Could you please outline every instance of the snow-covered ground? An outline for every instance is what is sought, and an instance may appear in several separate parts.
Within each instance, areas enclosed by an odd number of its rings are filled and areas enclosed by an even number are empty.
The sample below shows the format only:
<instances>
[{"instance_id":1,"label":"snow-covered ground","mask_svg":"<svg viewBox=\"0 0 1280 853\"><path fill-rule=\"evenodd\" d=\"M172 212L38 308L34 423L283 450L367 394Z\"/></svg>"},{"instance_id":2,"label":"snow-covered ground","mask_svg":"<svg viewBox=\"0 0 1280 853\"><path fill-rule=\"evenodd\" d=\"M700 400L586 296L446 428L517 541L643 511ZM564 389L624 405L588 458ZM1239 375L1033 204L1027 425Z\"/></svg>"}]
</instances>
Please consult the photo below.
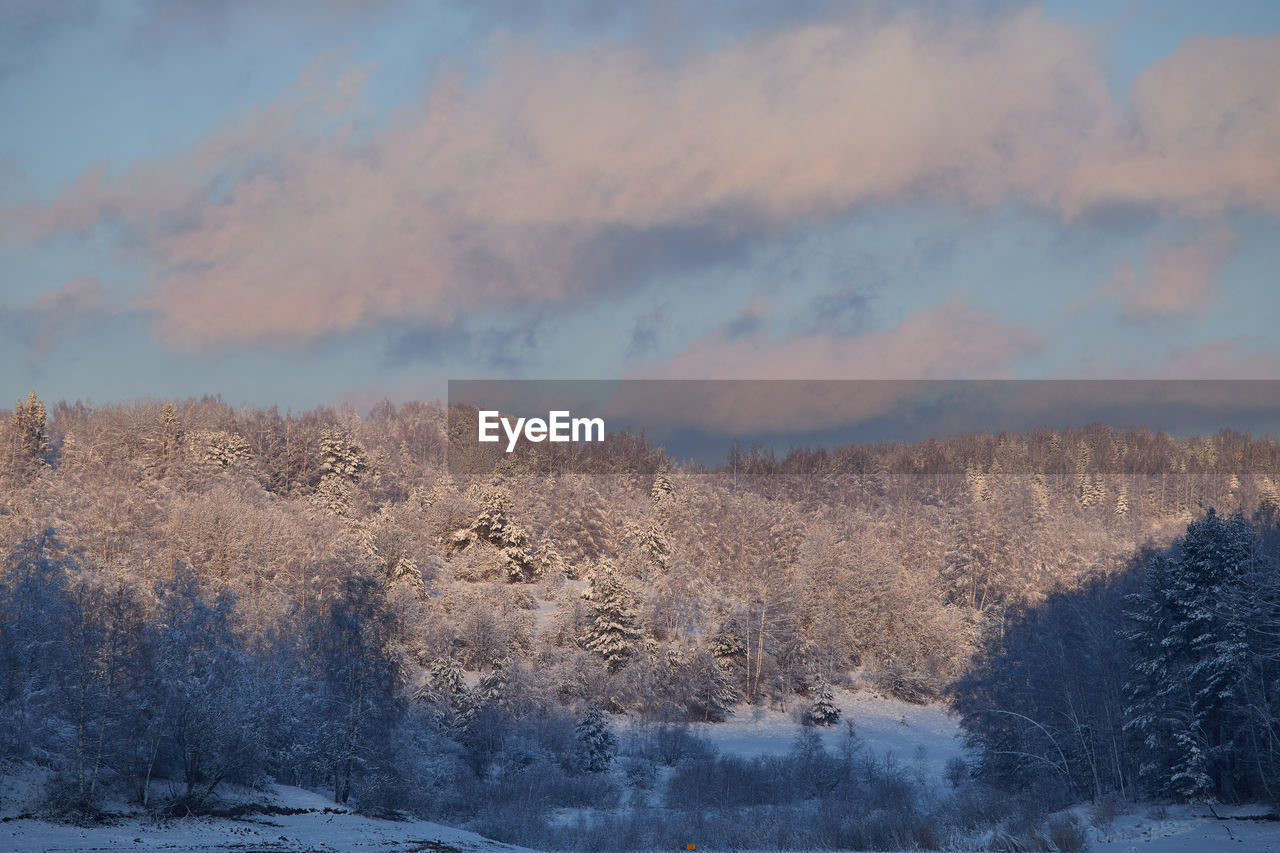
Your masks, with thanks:
<instances>
[{"instance_id":1,"label":"snow-covered ground","mask_svg":"<svg viewBox=\"0 0 1280 853\"><path fill-rule=\"evenodd\" d=\"M1159 809L1139 805L1131 814L1118 816L1110 827L1089 829L1090 850L1100 853L1280 853L1280 822L1269 820L1216 819L1205 806L1175 806ZM1216 807L1218 817L1233 818L1264 815L1267 809L1257 806L1236 808Z\"/></svg>"},{"instance_id":2,"label":"snow-covered ground","mask_svg":"<svg viewBox=\"0 0 1280 853\"><path fill-rule=\"evenodd\" d=\"M305 813L285 815L267 814L234 818L193 818L159 821L145 817L122 817L105 826L78 827L52 824L8 814L0 820L0 850L16 853L61 853L65 851L167 851L171 853L223 851L298 853L327 853L331 851L376 851L383 853L406 853L424 851L523 851L461 830L419 820L393 821L367 817L334 808L333 802L325 796L296 788L275 785L268 802L283 809L305 809Z\"/></svg>"},{"instance_id":3,"label":"snow-covered ground","mask_svg":"<svg viewBox=\"0 0 1280 853\"><path fill-rule=\"evenodd\" d=\"M245 800L303 812L289 815L261 814L232 818L194 818L160 821L141 815L116 818L110 825L85 828L51 824L20 816L24 803L38 792L38 778L0 777L0 851L31 853L38 851L238 851L242 853L319 853L331 851L402 853L426 851L523 851L459 829L419 820L391 821L362 816L337 808L326 795L275 785L267 796L246 794ZM1089 849L1098 853L1280 853L1280 821L1234 819L1265 814L1265 807L1218 808L1219 821L1205 807L1136 805L1104 827L1093 826L1087 806L1074 809L1087 827ZM940 705L917 706L864 693L836 692L842 722L834 727L815 729L829 751L839 752L847 736L845 721L851 721L864 749L880 759L889 756L901 766L918 770L923 778L940 785L948 758L964 755L956 719ZM799 727L792 712L741 707L727 723L692 725L694 733L709 740L720 752L744 756L784 754L793 748ZM585 815L567 809L561 818L567 822ZM625 740L628 723L617 726Z\"/></svg>"},{"instance_id":4,"label":"snow-covered ground","mask_svg":"<svg viewBox=\"0 0 1280 853\"><path fill-rule=\"evenodd\" d=\"M920 766L930 778L941 778L948 759L963 755L958 720L941 705L917 705L864 693L837 690L834 699L842 714L839 723L833 726L815 728L829 752L838 752L847 737L846 722L851 721L864 747L879 757L889 756L901 766ZM799 727L791 708L785 711L739 706L733 717L722 723L696 724L691 728L699 735L706 737L721 753L745 756L784 754L793 748Z\"/></svg>"}]
</instances>

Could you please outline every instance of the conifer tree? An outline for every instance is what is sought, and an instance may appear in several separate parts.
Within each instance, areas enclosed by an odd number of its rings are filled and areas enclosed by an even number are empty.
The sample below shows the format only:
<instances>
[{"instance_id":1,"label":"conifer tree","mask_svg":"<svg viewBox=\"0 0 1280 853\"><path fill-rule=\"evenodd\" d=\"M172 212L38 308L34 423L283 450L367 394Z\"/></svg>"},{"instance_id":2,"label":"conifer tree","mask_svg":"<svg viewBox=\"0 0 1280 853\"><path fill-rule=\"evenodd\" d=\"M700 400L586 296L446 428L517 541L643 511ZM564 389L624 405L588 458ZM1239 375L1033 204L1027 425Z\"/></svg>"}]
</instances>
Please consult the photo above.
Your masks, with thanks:
<instances>
[{"instance_id":1,"label":"conifer tree","mask_svg":"<svg viewBox=\"0 0 1280 853\"><path fill-rule=\"evenodd\" d=\"M202 463L214 465L225 470L238 462L250 459L252 455L251 447L240 435L222 430L203 430L190 433L187 438L192 454Z\"/></svg>"},{"instance_id":2,"label":"conifer tree","mask_svg":"<svg viewBox=\"0 0 1280 853\"><path fill-rule=\"evenodd\" d=\"M22 456L31 459L40 459L48 450L47 413L44 405L32 390L25 403L20 400L16 403L14 413L11 419L11 424L18 449Z\"/></svg>"},{"instance_id":3,"label":"conifer tree","mask_svg":"<svg viewBox=\"0 0 1280 853\"><path fill-rule=\"evenodd\" d=\"M529 536L523 527L514 520L513 503L506 488L496 484L490 484L481 491L481 509L469 532L472 537L487 542L500 550L502 557L502 567L507 580L514 583L536 580L541 572L541 565L531 552Z\"/></svg>"},{"instance_id":4,"label":"conifer tree","mask_svg":"<svg viewBox=\"0 0 1280 853\"><path fill-rule=\"evenodd\" d=\"M166 402L162 410L161 427L161 455L166 461L171 459L176 454L182 443L183 437L183 430L181 422L178 416L176 406L171 402Z\"/></svg>"},{"instance_id":5,"label":"conifer tree","mask_svg":"<svg viewBox=\"0 0 1280 853\"><path fill-rule=\"evenodd\" d=\"M692 661L692 687L687 704L691 716L706 721L719 722L731 715L734 705L741 701L743 696L732 675L711 656L704 651L699 651Z\"/></svg>"},{"instance_id":6,"label":"conifer tree","mask_svg":"<svg viewBox=\"0 0 1280 853\"><path fill-rule=\"evenodd\" d=\"M671 548L667 531L667 524L674 500L674 490L668 471L662 468L656 473L650 495L651 510L650 517L640 536L640 548L653 563L662 571L670 567Z\"/></svg>"},{"instance_id":7,"label":"conifer tree","mask_svg":"<svg viewBox=\"0 0 1280 853\"><path fill-rule=\"evenodd\" d=\"M431 662L428 688L421 694L422 698L435 705L436 721L447 729L464 724L475 708L475 701L467 686L461 664L453 657L441 657Z\"/></svg>"},{"instance_id":8,"label":"conifer tree","mask_svg":"<svg viewBox=\"0 0 1280 853\"><path fill-rule=\"evenodd\" d=\"M829 726L836 724L840 718L840 710L835 704L832 689L828 683L821 681L814 691L814 699L807 711L806 716L814 725Z\"/></svg>"},{"instance_id":9,"label":"conifer tree","mask_svg":"<svg viewBox=\"0 0 1280 853\"><path fill-rule=\"evenodd\" d=\"M597 773L607 771L616 754L618 745L618 739L609 729L603 713L598 707L593 705L576 725L575 731L578 744L580 765L588 772Z\"/></svg>"},{"instance_id":10,"label":"conifer tree","mask_svg":"<svg viewBox=\"0 0 1280 853\"><path fill-rule=\"evenodd\" d=\"M1252 533L1239 515L1225 520L1210 508L1203 519L1190 523L1173 559L1158 559L1147 573L1145 591L1135 597L1132 638L1138 653L1128 690L1131 703L1126 710L1126 728L1142 738L1149 757L1140 772L1156 792L1192 801L1210 801L1230 790L1240 749L1234 741L1241 732L1239 693L1244 689L1249 664L1244 579L1255 548Z\"/></svg>"},{"instance_id":11,"label":"conifer tree","mask_svg":"<svg viewBox=\"0 0 1280 853\"><path fill-rule=\"evenodd\" d=\"M591 588L581 596L589 605L588 623L581 643L584 648L603 657L611 672L621 669L634 652L636 641L642 636L635 611L634 597L609 561L603 561L591 579Z\"/></svg>"}]
</instances>

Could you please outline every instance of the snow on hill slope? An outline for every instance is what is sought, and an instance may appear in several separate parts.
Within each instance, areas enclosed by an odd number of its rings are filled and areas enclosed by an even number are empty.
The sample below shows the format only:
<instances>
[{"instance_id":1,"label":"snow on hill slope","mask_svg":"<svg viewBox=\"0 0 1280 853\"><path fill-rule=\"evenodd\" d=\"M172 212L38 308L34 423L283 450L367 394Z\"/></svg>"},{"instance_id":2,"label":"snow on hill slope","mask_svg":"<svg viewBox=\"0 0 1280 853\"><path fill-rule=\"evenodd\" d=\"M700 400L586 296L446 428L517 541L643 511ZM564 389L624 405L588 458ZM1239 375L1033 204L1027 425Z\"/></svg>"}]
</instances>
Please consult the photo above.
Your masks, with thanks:
<instances>
[{"instance_id":1,"label":"snow on hill slope","mask_svg":"<svg viewBox=\"0 0 1280 853\"><path fill-rule=\"evenodd\" d=\"M0 819L0 849L17 853L86 853L90 851L168 851L172 853L227 851L261 851L265 853L316 853L372 851L391 853L506 851L513 853L524 850L487 839L476 834L421 820L392 821L363 816L339 809L326 796L295 788L274 785L270 804L281 810L304 810L297 814L262 814L231 818L206 817L159 821L144 817L122 817L105 826L76 827L11 816Z\"/></svg>"}]
</instances>

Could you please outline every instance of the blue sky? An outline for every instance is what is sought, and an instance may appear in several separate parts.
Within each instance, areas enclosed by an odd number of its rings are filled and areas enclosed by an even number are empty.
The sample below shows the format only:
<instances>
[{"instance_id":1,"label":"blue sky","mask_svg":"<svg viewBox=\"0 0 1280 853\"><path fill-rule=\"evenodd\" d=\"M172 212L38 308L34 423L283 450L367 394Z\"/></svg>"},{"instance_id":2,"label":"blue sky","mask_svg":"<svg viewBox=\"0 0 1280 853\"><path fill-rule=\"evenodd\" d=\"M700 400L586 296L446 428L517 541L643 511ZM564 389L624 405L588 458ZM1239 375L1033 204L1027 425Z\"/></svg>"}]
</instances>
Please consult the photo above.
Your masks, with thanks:
<instances>
[{"instance_id":1,"label":"blue sky","mask_svg":"<svg viewBox=\"0 0 1280 853\"><path fill-rule=\"evenodd\" d=\"M1272 3L648 3L35 3L0 4L0 395L101 401L221 393L227 400L290 407L441 397L447 378L1149 378L1280 378L1280 89L1280 5Z\"/></svg>"}]
</instances>

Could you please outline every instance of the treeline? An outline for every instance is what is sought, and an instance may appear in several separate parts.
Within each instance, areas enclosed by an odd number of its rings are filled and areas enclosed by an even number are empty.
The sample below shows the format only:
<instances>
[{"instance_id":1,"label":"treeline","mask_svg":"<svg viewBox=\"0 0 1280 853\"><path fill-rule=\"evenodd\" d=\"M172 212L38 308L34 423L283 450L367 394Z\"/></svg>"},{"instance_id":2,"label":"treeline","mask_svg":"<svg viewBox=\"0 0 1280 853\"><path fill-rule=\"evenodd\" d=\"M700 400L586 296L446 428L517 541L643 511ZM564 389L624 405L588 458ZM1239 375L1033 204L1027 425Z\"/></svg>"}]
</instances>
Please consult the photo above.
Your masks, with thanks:
<instances>
[{"instance_id":1,"label":"treeline","mask_svg":"<svg viewBox=\"0 0 1280 853\"><path fill-rule=\"evenodd\" d=\"M535 464L509 460L472 479L448 473L446 414L436 404L377 405L367 418L325 408L299 414L229 406L215 398L99 406L59 403L49 412L35 395L19 403L0 436L0 632L2 755L56 770L61 799L89 809L109 788L147 800L154 778L178 781L177 808L197 806L224 782L278 781L328 787L337 798L417 810L451 796L423 778L487 786L528 766L566 804L591 801L574 727L593 707L662 722L723 719L740 703L805 704L857 679L916 702L939 695L981 649L993 656L1050 597L1122 578L1143 543L1162 548L1206 505L1253 515L1276 506L1276 442L1229 433L1180 441L1138 430L1089 429L941 439L927 443L797 452L780 461L761 451L733 451L723 472L693 473L669 468L661 452L630 436L619 447L622 474L547 474Z\"/></svg>"},{"instance_id":2,"label":"treeline","mask_svg":"<svg viewBox=\"0 0 1280 853\"><path fill-rule=\"evenodd\" d=\"M1271 512L1250 522L1238 514L1226 518L1210 509L1168 548L1138 553L1128 571L1055 594L1009 623L1002 634L986 636L973 669L951 688L970 741L982 757L976 774L1001 785L1039 788L1052 800L1158 797L1197 802L1277 801L1280 797L1280 531Z\"/></svg>"}]
</instances>

